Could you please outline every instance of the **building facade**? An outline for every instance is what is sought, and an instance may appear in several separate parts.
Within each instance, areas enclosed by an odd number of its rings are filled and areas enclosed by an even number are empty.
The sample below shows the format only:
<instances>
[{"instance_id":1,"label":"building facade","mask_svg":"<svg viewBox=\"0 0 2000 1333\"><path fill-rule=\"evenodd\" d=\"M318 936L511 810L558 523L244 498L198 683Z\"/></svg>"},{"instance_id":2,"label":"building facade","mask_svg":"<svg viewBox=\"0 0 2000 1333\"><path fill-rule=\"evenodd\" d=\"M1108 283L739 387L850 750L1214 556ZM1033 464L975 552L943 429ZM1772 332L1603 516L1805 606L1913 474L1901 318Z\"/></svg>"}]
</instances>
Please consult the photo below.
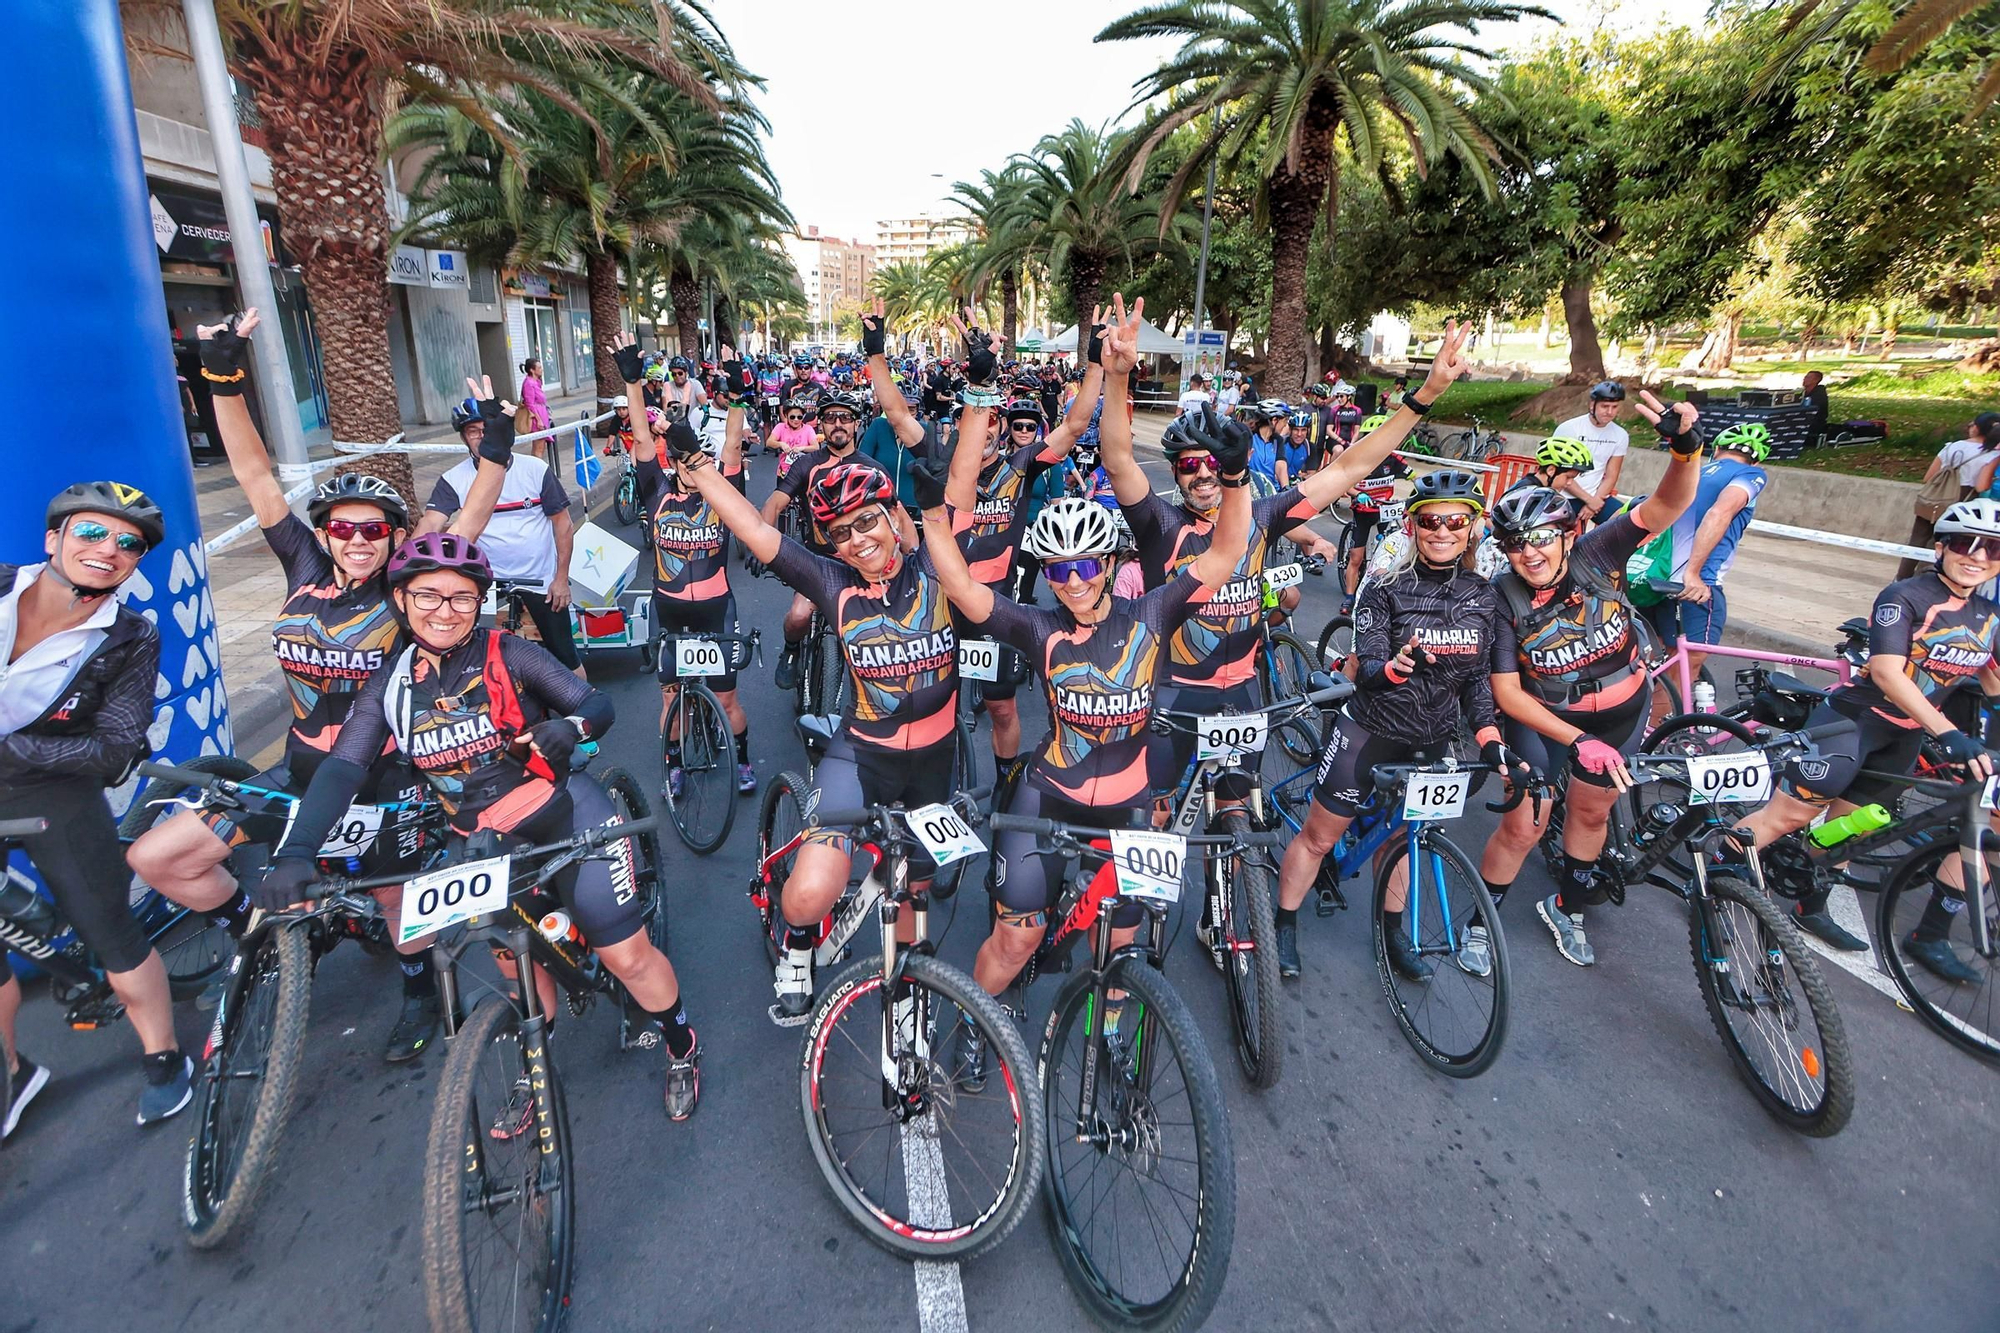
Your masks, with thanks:
<instances>
[{"instance_id":1,"label":"building facade","mask_svg":"<svg viewBox=\"0 0 2000 1333\"><path fill-rule=\"evenodd\" d=\"M967 240L971 237L971 224L965 216L946 213L924 213L916 217L878 221L875 248L876 262L882 265L923 261L933 252Z\"/></svg>"},{"instance_id":2,"label":"building facade","mask_svg":"<svg viewBox=\"0 0 2000 1333\"><path fill-rule=\"evenodd\" d=\"M843 308L855 306L866 299L878 259L876 247L849 240L822 235L817 227L807 226L800 232L783 238L785 252L797 272L806 297L808 323L812 326L807 341L828 345L840 341L839 325Z\"/></svg>"}]
</instances>

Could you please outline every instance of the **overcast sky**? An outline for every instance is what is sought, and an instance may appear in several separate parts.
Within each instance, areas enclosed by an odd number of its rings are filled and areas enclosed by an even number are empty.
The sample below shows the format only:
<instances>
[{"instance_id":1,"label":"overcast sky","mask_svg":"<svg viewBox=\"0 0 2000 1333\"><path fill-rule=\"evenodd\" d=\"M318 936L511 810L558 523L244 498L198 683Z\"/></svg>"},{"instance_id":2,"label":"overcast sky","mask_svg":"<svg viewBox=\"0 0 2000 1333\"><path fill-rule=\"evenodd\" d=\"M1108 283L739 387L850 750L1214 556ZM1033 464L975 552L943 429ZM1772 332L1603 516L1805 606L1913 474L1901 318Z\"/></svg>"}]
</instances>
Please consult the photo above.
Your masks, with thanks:
<instances>
[{"instance_id":1,"label":"overcast sky","mask_svg":"<svg viewBox=\"0 0 2000 1333\"><path fill-rule=\"evenodd\" d=\"M935 0L871 0L845 8L815 0L714 0L711 9L746 66L768 82L758 102L773 125L767 148L786 200L801 224L818 225L823 232L872 244L877 220L937 209L953 181L973 178L1077 116L1094 125L1120 116L1132 98L1132 83L1177 47L1172 40L1095 44L1090 40L1105 24L1139 6L1138 0L1013 0L975 5ZM1708 0L1627 0L1615 19L1622 28L1641 29L1656 21L1699 22ZM1542 0L1574 25L1603 21L1605 0ZM1481 34L1497 47L1516 44L1549 26L1540 22ZM895 169L882 173L878 147L887 147Z\"/></svg>"}]
</instances>

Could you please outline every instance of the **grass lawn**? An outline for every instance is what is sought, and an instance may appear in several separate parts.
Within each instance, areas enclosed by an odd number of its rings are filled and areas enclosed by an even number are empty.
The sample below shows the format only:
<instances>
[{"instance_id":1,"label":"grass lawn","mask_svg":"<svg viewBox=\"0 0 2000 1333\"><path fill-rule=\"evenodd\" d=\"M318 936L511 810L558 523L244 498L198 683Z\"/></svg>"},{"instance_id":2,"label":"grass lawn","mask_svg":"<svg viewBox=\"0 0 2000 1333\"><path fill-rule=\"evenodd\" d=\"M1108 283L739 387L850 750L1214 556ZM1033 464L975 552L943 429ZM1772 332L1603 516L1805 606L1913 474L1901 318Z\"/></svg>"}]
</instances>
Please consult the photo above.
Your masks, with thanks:
<instances>
[{"instance_id":1,"label":"grass lawn","mask_svg":"<svg viewBox=\"0 0 2000 1333\"><path fill-rule=\"evenodd\" d=\"M1538 381L1483 381L1461 380L1451 385L1434 407L1431 419L1435 421L1469 425L1472 417L1477 416L1486 427L1510 430L1536 429L1536 424L1511 422L1508 416L1516 407L1546 390L1549 384ZM1553 427L1553 422L1538 423L1541 428Z\"/></svg>"}]
</instances>

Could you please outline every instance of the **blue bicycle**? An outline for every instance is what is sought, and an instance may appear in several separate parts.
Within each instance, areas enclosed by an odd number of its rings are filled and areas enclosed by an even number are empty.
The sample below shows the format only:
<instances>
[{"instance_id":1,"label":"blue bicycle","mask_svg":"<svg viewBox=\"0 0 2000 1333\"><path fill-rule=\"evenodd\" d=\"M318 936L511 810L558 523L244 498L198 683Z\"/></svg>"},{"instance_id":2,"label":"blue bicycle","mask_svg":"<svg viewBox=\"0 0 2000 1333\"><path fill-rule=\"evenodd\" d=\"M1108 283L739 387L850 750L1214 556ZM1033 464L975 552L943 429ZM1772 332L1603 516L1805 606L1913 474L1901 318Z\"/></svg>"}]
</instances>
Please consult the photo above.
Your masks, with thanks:
<instances>
[{"instance_id":1,"label":"blue bicycle","mask_svg":"<svg viewBox=\"0 0 2000 1333\"><path fill-rule=\"evenodd\" d=\"M1323 917L1348 906L1340 884L1372 864L1375 878L1370 914L1373 951L1383 989L1399 1028L1422 1059L1443 1074L1464 1079L1480 1074L1499 1056L1506 1032L1510 994L1508 952L1498 916L1474 862L1447 837L1441 824L1458 816L1492 766L1448 760L1432 764L1379 765L1372 770L1374 788L1369 800L1324 863L1315 886L1316 910ZM1266 783L1272 826L1287 840L1303 827L1317 769L1308 767ZM1407 974L1392 963L1384 931L1384 911L1397 910L1420 969ZM1485 808L1503 813L1531 794L1523 785L1506 800Z\"/></svg>"}]
</instances>

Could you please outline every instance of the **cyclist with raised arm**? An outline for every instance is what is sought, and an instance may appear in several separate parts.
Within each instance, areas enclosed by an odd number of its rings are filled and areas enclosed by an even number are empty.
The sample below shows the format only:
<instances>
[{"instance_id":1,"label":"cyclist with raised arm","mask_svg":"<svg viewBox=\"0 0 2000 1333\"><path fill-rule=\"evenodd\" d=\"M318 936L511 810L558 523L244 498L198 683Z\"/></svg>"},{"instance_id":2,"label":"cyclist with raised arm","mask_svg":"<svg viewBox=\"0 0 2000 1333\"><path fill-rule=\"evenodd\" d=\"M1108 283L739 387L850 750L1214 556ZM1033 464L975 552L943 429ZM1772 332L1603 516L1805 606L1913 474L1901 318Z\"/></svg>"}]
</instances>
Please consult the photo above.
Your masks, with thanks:
<instances>
[{"instance_id":1,"label":"cyclist with raised arm","mask_svg":"<svg viewBox=\"0 0 2000 1333\"><path fill-rule=\"evenodd\" d=\"M1947 507L1935 523L1933 568L1890 584L1877 596L1870 619L1869 657L1864 677L1836 690L1807 717L1807 729L1846 724L1816 740L1814 752L1792 759L1771 802L1740 823L1752 830L1759 848L1810 823L1823 811L1835 818L1867 803L1894 803L1895 785L1863 772L1906 773L1915 768L1926 735L1935 738L1948 760L1979 780L1991 775L1994 766L1979 739L1966 733L1942 710L1975 679L1990 706L2000 701L2000 668L1993 659L2000 648L2000 607L1977 591L2000 572L2000 501L1977 497ZM1953 919L1965 910L1965 899L1939 889L1900 948L1933 974L1952 983L1973 984L1981 977L1954 953L1948 938ZM1826 909L1829 888L1802 897L1795 909L1799 925L1838 949L1860 952L1868 942L1844 930ZM1959 858L1949 857L1938 872L1945 886L1955 890L1961 885Z\"/></svg>"},{"instance_id":2,"label":"cyclist with raised arm","mask_svg":"<svg viewBox=\"0 0 2000 1333\"><path fill-rule=\"evenodd\" d=\"M367 679L332 751L319 766L267 878L253 892L258 905L275 910L304 899L317 874L313 853L365 784L374 758L393 740L430 786L459 837L490 830L530 845L560 841L583 829L616 823L614 807L602 787L570 762L580 744L604 736L614 720L611 698L580 680L543 647L501 630L478 627L479 606L494 577L480 546L454 533L430 533L403 543L387 570L391 600L409 635L409 645ZM663 1103L676 1122L691 1116L699 1099L699 1043L686 1015L675 970L647 933L629 842L618 842L609 859L587 859L548 886L562 899L586 941L655 1025L668 1055ZM552 983L538 976L547 1013L557 1013ZM527 1126L511 1119L491 1132L511 1136Z\"/></svg>"},{"instance_id":3,"label":"cyclist with raised arm","mask_svg":"<svg viewBox=\"0 0 2000 1333\"><path fill-rule=\"evenodd\" d=\"M141 1042L144 1080L137 1123L151 1125L181 1110L191 1098L192 1063L177 1046L166 968L128 908L128 887L106 788L120 784L150 751L146 730L152 720L159 653L158 632L148 620L114 596L147 552L165 539L164 515L146 493L114 481L73 484L46 506L45 563L0 566L0 819L44 818L48 829L21 841L63 917L99 959ZM13 1068L13 1102L0 1110L0 1138L13 1131L22 1111L48 1082L48 1070L18 1052L15 1019L23 996L0 946L0 1054Z\"/></svg>"},{"instance_id":4,"label":"cyclist with raised arm","mask_svg":"<svg viewBox=\"0 0 2000 1333\"><path fill-rule=\"evenodd\" d=\"M1584 931L1583 907L1604 901L1603 878L1597 866L1607 837L1610 809L1631 782L1624 761L1639 749L1648 729L1649 677L1630 623L1633 612L1624 592L1626 563L1648 537L1670 525L1694 497L1703 446L1692 404L1667 405L1645 392L1638 410L1656 425L1673 458L1651 497L1584 534L1573 498L1543 486L1510 490L1494 508L1493 529L1510 567L1495 579L1501 613L1491 659L1493 697L1504 717L1506 743L1546 773L1567 765L1562 869L1556 892L1537 902L1537 913L1552 932L1561 956L1579 966L1591 966L1596 958ZM1547 813L1527 802L1506 813L1482 856L1481 873L1497 906L1504 900L1526 856L1538 843Z\"/></svg>"},{"instance_id":5,"label":"cyclist with raised arm","mask_svg":"<svg viewBox=\"0 0 2000 1333\"><path fill-rule=\"evenodd\" d=\"M707 501L690 485L680 465L670 457L662 464L657 432L666 430L665 415L648 412L633 422L633 450L642 509L651 530L655 567L652 580L652 623L657 636L696 633L727 635L736 633L737 607L730 584L729 533ZM743 472L742 442L748 374L725 345L724 375L741 388L732 392L726 435L716 467L735 485ZM738 697L736 674L732 668L709 681L733 731L741 794L756 790L756 776L749 757L748 720ZM661 728L666 730L679 689L678 661L673 653L662 651L657 669L662 692ZM639 373L638 350L631 334L620 332L608 346L622 377ZM679 800L684 780L677 736L665 737L667 780L673 798Z\"/></svg>"},{"instance_id":6,"label":"cyclist with raised arm","mask_svg":"<svg viewBox=\"0 0 2000 1333\"><path fill-rule=\"evenodd\" d=\"M283 761L252 780L266 789L302 792L334 745L364 681L398 651L405 640L384 578L388 561L411 527L406 502L391 484L361 472L342 473L320 484L308 505L309 523L292 514L241 391L258 314L253 308L225 323L197 328L204 375L213 393L216 420L232 471L285 575L287 595L272 628L272 642L293 710ZM239 939L253 922L253 903L225 866L233 847L249 843L276 846L291 814L290 802L271 801L249 809L178 812L156 824L132 844L125 858L134 872L164 896L220 922ZM383 1053L391 1064L414 1059L436 1038L439 1004L429 942L399 948L404 1001ZM466 381L486 402L476 476L465 506L452 521L455 526L478 525L496 502L512 455L512 405L493 400L491 389ZM405 758L392 747L377 756L359 795L362 800L405 800L417 778ZM377 892L393 938L400 907L400 888Z\"/></svg>"}]
</instances>

